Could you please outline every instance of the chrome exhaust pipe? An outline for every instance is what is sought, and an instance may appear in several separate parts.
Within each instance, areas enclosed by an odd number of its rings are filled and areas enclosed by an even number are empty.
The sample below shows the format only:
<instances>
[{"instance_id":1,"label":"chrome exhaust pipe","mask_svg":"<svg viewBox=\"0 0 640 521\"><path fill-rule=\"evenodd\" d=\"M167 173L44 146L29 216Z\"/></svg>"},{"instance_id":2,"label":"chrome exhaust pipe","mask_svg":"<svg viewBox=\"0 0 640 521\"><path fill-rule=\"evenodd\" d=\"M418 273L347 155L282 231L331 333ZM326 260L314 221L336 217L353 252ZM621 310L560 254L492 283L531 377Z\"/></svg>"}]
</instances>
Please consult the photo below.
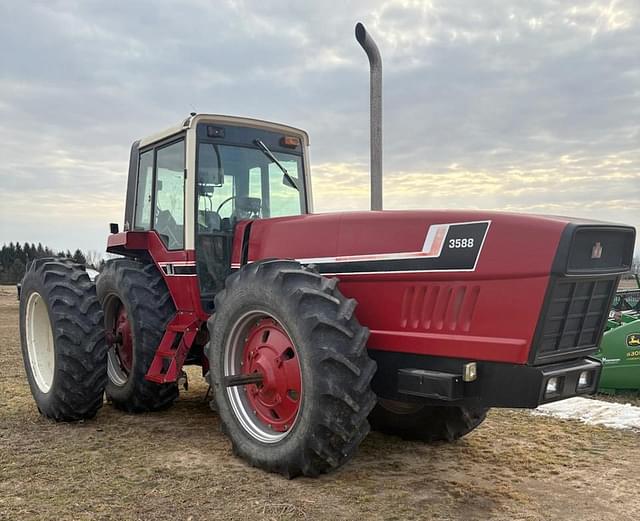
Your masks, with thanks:
<instances>
[{"instance_id":1,"label":"chrome exhaust pipe","mask_svg":"<svg viewBox=\"0 0 640 521\"><path fill-rule=\"evenodd\" d=\"M366 53L370 63L370 156L371 210L383 210L382 171L382 61L378 47L362 23L357 23L355 27L355 37Z\"/></svg>"}]
</instances>

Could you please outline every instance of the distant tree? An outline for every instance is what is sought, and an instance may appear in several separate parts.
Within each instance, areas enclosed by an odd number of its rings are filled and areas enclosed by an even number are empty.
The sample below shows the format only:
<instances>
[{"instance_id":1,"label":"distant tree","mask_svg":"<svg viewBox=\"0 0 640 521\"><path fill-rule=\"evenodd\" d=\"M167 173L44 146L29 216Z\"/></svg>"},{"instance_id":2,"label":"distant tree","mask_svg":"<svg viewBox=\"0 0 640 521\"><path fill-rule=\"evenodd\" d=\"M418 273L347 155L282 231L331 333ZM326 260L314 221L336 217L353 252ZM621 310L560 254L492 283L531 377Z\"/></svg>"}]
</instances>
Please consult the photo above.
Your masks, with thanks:
<instances>
[{"instance_id":1,"label":"distant tree","mask_svg":"<svg viewBox=\"0 0 640 521\"><path fill-rule=\"evenodd\" d=\"M102 253L94 250L88 250L85 254L86 261L86 265L95 269L99 271L99 268L102 262Z\"/></svg>"},{"instance_id":2,"label":"distant tree","mask_svg":"<svg viewBox=\"0 0 640 521\"><path fill-rule=\"evenodd\" d=\"M37 258L50 257L72 258L75 262L89 266L100 271L105 263L102 253L94 251L88 251L85 256L80 249L76 249L73 255L70 250L56 252L47 246L43 246L42 243L30 243L26 242L23 244L11 242L0 247L0 284L15 284L21 281L24 276L25 270L29 263Z\"/></svg>"},{"instance_id":3,"label":"distant tree","mask_svg":"<svg viewBox=\"0 0 640 521\"><path fill-rule=\"evenodd\" d=\"M87 261L87 260L84 255L80 249L77 249L74 253L72 257L73 261L79 264L86 265Z\"/></svg>"},{"instance_id":4,"label":"distant tree","mask_svg":"<svg viewBox=\"0 0 640 521\"><path fill-rule=\"evenodd\" d=\"M14 260L19 260L24 264L26 264L26 260L25 256L24 251L20 243L16 243L15 248L15 255Z\"/></svg>"},{"instance_id":5,"label":"distant tree","mask_svg":"<svg viewBox=\"0 0 640 521\"><path fill-rule=\"evenodd\" d=\"M8 271L8 276L11 282L12 283L16 283L21 280L24 276L26 267L24 262L20 259L16 258L11 266Z\"/></svg>"},{"instance_id":6,"label":"distant tree","mask_svg":"<svg viewBox=\"0 0 640 521\"><path fill-rule=\"evenodd\" d=\"M43 247L42 244L35 245L35 243L31 244L27 242L23 244L10 242L8 245L4 243L0 249L0 284L15 284L21 281L24 275L26 267L32 260L48 255L53 256L54 252L47 247Z\"/></svg>"}]
</instances>

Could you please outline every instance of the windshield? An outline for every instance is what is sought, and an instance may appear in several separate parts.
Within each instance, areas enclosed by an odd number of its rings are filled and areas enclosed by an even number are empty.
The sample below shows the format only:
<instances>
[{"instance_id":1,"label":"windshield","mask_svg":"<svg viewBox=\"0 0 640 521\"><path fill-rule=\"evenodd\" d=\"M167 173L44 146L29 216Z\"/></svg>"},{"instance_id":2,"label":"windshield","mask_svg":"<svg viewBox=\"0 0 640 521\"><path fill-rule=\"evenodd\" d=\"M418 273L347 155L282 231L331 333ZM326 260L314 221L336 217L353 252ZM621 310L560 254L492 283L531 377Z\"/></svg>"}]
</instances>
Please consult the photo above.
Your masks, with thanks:
<instances>
[{"instance_id":1,"label":"windshield","mask_svg":"<svg viewBox=\"0 0 640 521\"><path fill-rule=\"evenodd\" d=\"M303 198L304 190L297 191L296 186L303 187L302 162L300 156L281 152L272 152L276 161L262 150L257 148L200 142L198 146L198 173L196 186L198 203L198 231L222 229L223 220L228 219L230 223L240 219L276 217L301 214L304 202ZM288 176L283 173L278 163L287 170Z\"/></svg>"}]
</instances>

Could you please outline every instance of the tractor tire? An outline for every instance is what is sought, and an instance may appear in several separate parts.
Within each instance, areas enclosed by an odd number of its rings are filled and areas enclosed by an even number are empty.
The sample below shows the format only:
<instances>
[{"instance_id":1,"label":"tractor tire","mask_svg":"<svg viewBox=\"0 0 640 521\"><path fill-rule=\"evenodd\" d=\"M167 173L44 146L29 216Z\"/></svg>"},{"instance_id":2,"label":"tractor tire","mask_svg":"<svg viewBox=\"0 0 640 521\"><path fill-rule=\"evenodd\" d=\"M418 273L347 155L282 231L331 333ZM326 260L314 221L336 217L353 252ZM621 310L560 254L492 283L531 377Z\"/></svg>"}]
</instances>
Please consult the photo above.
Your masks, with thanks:
<instances>
[{"instance_id":1,"label":"tractor tire","mask_svg":"<svg viewBox=\"0 0 640 521\"><path fill-rule=\"evenodd\" d=\"M477 428L485 419L489 409L484 407L452 406L431 406L422 404L380 399L369 418L373 430L392 435L398 435L401 439L427 442L446 441L450 442L459 439Z\"/></svg>"},{"instance_id":2,"label":"tractor tire","mask_svg":"<svg viewBox=\"0 0 640 521\"><path fill-rule=\"evenodd\" d=\"M95 286L82 266L67 259L44 258L32 261L21 284L20 314L21 347L25 369L30 388L38 408L43 416L58 421L77 421L94 417L102 405L106 379L106 348L102 309L96 296Z\"/></svg>"},{"instance_id":3,"label":"tractor tire","mask_svg":"<svg viewBox=\"0 0 640 521\"><path fill-rule=\"evenodd\" d=\"M292 478L299 475L314 476L333 470L349 460L370 430L367 418L377 399L369 385L377 366L367 353L368 329L361 326L353 314L357 301L344 297L336 287L337 279L328 279L294 261L269 260L249 264L227 278L225 287L215 298L215 312L208 322L211 339L207 347L207 355L211 365L210 378L223 431L230 437L234 453L254 466ZM265 376L261 383L227 386L229 377L241 374L254 376L257 371Z\"/></svg>"},{"instance_id":4,"label":"tractor tire","mask_svg":"<svg viewBox=\"0 0 640 521\"><path fill-rule=\"evenodd\" d=\"M107 398L119 409L132 413L138 413L162 410L170 407L179 395L177 383L158 384L144 379L168 324L175 314L174 303L167 287L156 266L125 258L108 261L96 282L97 295L104 312L104 321L107 337L111 343L108 348L107 365L108 382L106 388Z\"/></svg>"}]
</instances>

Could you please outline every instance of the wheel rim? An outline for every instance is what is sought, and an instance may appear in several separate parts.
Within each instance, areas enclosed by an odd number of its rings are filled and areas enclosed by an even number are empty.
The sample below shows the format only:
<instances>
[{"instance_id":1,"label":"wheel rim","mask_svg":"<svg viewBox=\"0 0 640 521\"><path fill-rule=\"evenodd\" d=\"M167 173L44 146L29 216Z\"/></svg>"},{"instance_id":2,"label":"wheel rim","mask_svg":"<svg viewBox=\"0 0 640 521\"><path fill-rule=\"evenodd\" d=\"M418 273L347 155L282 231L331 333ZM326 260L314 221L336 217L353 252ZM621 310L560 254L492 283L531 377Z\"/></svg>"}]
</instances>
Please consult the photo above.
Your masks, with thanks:
<instances>
[{"instance_id":1,"label":"wheel rim","mask_svg":"<svg viewBox=\"0 0 640 521\"><path fill-rule=\"evenodd\" d=\"M110 296L105 303L105 323L107 334L107 342L109 346L107 361L107 370L109 379L116 385L121 386L125 385L131 372L133 363L133 341L131 327L126 308L117 296Z\"/></svg>"},{"instance_id":2,"label":"wheel rim","mask_svg":"<svg viewBox=\"0 0 640 521\"><path fill-rule=\"evenodd\" d=\"M269 313L262 311L255 311L244 314L232 328L225 347L224 360L224 376L243 374L259 373L263 375L263 383L226 388L233 412L246 432L259 441L266 443L275 443L285 438L291 431L297 420L302 400L302 380L298 354L290 336L281 324Z\"/></svg>"},{"instance_id":3,"label":"wheel rim","mask_svg":"<svg viewBox=\"0 0 640 521\"><path fill-rule=\"evenodd\" d=\"M35 382L41 392L48 393L52 386L55 366L55 351L51 325L46 303L39 293L35 292L29 296L26 308L26 340L29 362Z\"/></svg>"}]
</instances>

